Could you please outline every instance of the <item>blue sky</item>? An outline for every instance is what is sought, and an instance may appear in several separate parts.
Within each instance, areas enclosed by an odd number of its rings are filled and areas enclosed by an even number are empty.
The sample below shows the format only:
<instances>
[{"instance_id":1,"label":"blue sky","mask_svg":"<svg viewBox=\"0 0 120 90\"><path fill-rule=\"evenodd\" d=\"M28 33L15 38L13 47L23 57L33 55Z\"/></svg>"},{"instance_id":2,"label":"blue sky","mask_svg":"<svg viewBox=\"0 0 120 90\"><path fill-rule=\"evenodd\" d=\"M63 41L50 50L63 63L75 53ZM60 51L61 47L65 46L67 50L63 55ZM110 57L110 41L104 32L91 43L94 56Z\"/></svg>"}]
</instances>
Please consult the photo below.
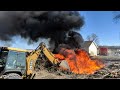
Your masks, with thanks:
<instances>
[{"instance_id":1,"label":"blue sky","mask_svg":"<svg viewBox=\"0 0 120 90\"><path fill-rule=\"evenodd\" d=\"M115 23L113 20L114 15L113 12L114 11L80 11L80 14L84 17L85 23L85 25L81 28L80 32L84 39L85 41L86 39L86 37L91 34L94 33L99 37L100 46L101 45L118 45L116 46L120 45L120 21L119 23ZM15 40L12 43L11 47L16 47L24 49L29 49L27 48L34 49L35 49L39 43L36 43L32 45L28 45L26 40L22 39L19 38L21 37L16 37L12 38ZM0 46L3 46L2 42L1 41ZM44 39L41 40L44 41Z\"/></svg>"},{"instance_id":2,"label":"blue sky","mask_svg":"<svg viewBox=\"0 0 120 90\"><path fill-rule=\"evenodd\" d=\"M82 28L80 32L85 40L87 36L93 33L95 33L99 38L100 45L120 45L120 22L116 23L115 23L113 19L114 15L113 11L82 11L80 12L82 16L84 16L85 21L85 25Z\"/></svg>"}]
</instances>

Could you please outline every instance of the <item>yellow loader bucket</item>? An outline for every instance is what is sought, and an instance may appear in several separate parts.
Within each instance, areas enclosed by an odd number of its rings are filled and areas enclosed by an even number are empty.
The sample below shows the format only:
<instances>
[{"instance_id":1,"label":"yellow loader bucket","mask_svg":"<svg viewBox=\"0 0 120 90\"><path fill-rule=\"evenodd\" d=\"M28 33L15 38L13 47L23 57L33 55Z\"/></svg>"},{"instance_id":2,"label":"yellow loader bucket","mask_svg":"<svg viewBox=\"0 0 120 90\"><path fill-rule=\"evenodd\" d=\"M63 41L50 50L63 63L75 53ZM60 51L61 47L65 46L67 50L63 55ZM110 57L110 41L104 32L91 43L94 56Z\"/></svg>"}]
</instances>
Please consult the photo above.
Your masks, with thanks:
<instances>
[{"instance_id":1,"label":"yellow loader bucket","mask_svg":"<svg viewBox=\"0 0 120 90\"><path fill-rule=\"evenodd\" d=\"M70 71L70 68L68 62L66 60L62 60L60 64L59 65L62 69Z\"/></svg>"}]
</instances>

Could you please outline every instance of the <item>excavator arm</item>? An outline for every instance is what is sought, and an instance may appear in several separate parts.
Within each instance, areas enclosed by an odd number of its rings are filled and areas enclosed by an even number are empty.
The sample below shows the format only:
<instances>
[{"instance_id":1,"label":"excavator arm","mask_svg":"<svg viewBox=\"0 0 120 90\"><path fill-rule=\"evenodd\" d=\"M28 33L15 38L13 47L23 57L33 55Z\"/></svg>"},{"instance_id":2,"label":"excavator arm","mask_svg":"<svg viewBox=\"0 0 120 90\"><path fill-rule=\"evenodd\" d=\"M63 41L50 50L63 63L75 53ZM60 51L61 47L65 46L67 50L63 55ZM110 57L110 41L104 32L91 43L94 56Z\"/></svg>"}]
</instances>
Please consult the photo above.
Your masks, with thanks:
<instances>
[{"instance_id":1,"label":"excavator arm","mask_svg":"<svg viewBox=\"0 0 120 90\"><path fill-rule=\"evenodd\" d=\"M26 72L28 76L31 76L33 74L35 66L35 64L41 53L42 54L43 53L51 63L55 65L59 64L60 67L63 67L69 69L69 66L67 62L65 61L67 60L63 60L61 63L57 58L55 58L54 54L52 54L49 50L49 48L48 50L43 42L41 43L40 44L35 50L34 50L27 55L27 62L26 63L27 67L26 70L27 68Z\"/></svg>"},{"instance_id":2,"label":"excavator arm","mask_svg":"<svg viewBox=\"0 0 120 90\"><path fill-rule=\"evenodd\" d=\"M43 44L41 45L42 49L42 52L52 64L56 64L60 63L58 59L56 58L55 57L49 50L50 49L46 48L45 44Z\"/></svg>"},{"instance_id":3,"label":"excavator arm","mask_svg":"<svg viewBox=\"0 0 120 90\"><path fill-rule=\"evenodd\" d=\"M66 60L59 61L57 58L55 58L54 54L51 53L48 48L47 49L45 45L46 44L42 45L42 50L43 54L47 57L50 62L55 65L60 65L58 66L66 70L70 70L70 68Z\"/></svg>"},{"instance_id":4,"label":"excavator arm","mask_svg":"<svg viewBox=\"0 0 120 90\"><path fill-rule=\"evenodd\" d=\"M41 50L41 43L37 48L28 54L26 58L26 75L31 77L31 74L32 76L34 71L35 65L35 64L38 58L41 53L42 48Z\"/></svg>"}]
</instances>

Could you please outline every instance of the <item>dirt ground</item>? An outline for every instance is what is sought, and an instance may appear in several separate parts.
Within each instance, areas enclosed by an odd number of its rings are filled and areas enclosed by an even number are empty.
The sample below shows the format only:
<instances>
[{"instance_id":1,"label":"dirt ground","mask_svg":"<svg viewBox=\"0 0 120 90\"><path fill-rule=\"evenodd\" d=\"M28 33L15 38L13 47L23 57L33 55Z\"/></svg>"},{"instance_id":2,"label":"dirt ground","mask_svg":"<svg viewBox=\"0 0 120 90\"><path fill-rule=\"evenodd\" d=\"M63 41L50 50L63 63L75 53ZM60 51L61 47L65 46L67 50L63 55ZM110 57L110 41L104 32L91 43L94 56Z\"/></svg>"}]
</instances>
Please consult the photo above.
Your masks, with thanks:
<instances>
[{"instance_id":1,"label":"dirt ground","mask_svg":"<svg viewBox=\"0 0 120 90\"><path fill-rule=\"evenodd\" d=\"M36 72L36 76L35 79L120 79L120 57L114 57L102 56L98 56L96 57L92 57L93 59L97 59L95 58L102 60L104 62L105 66L105 67L97 71L92 75L78 75L71 73L62 72L58 70L56 70L50 71L45 68L41 70L37 70Z\"/></svg>"}]
</instances>

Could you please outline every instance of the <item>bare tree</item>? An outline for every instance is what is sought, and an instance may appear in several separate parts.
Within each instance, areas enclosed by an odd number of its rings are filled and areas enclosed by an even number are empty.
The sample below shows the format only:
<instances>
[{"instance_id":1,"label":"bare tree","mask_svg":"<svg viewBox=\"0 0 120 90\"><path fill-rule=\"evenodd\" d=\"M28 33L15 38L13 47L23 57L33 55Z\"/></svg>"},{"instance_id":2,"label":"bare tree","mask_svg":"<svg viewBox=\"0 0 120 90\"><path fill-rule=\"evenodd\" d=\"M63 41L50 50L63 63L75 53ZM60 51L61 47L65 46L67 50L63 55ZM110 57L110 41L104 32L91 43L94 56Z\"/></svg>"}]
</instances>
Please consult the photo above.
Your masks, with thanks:
<instances>
[{"instance_id":1,"label":"bare tree","mask_svg":"<svg viewBox=\"0 0 120 90\"><path fill-rule=\"evenodd\" d=\"M89 41L93 41L97 44L99 45L99 39L97 35L93 33L92 34L87 36L87 40Z\"/></svg>"},{"instance_id":2,"label":"bare tree","mask_svg":"<svg viewBox=\"0 0 120 90\"><path fill-rule=\"evenodd\" d=\"M118 22L120 19L120 11L114 11L113 13L114 17L113 18L115 22Z\"/></svg>"}]
</instances>

